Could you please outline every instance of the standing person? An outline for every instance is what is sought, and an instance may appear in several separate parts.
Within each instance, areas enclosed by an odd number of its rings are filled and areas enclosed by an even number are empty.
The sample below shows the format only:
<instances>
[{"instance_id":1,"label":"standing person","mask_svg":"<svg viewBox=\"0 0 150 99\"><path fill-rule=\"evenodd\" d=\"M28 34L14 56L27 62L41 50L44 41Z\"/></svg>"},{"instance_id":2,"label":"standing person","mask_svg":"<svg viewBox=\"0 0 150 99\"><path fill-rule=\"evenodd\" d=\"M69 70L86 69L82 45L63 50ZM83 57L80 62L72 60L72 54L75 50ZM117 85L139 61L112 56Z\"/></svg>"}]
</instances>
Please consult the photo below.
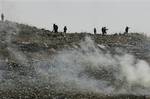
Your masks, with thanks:
<instances>
[{"instance_id":1,"label":"standing person","mask_svg":"<svg viewBox=\"0 0 150 99\"><path fill-rule=\"evenodd\" d=\"M67 31L67 27L65 25L64 29L64 33L68 32Z\"/></svg>"},{"instance_id":2,"label":"standing person","mask_svg":"<svg viewBox=\"0 0 150 99\"><path fill-rule=\"evenodd\" d=\"M107 34L107 30L109 30L105 27L102 27L101 31L102 29L102 35L103 35Z\"/></svg>"},{"instance_id":3,"label":"standing person","mask_svg":"<svg viewBox=\"0 0 150 99\"><path fill-rule=\"evenodd\" d=\"M53 32L56 33L56 26L57 25L53 24Z\"/></svg>"},{"instance_id":4,"label":"standing person","mask_svg":"<svg viewBox=\"0 0 150 99\"><path fill-rule=\"evenodd\" d=\"M54 33L58 33L58 26L55 24L53 24L53 31Z\"/></svg>"},{"instance_id":5,"label":"standing person","mask_svg":"<svg viewBox=\"0 0 150 99\"><path fill-rule=\"evenodd\" d=\"M96 28L94 28L94 34L98 33L97 32Z\"/></svg>"},{"instance_id":6,"label":"standing person","mask_svg":"<svg viewBox=\"0 0 150 99\"><path fill-rule=\"evenodd\" d=\"M58 25L55 25L55 33L58 33Z\"/></svg>"},{"instance_id":7,"label":"standing person","mask_svg":"<svg viewBox=\"0 0 150 99\"><path fill-rule=\"evenodd\" d=\"M125 30L125 34L128 34L130 27L126 26Z\"/></svg>"},{"instance_id":8,"label":"standing person","mask_svg":"<svg viewBox=\"0 0 150 99\"><path fill-rule=\"evenodd\" d=\"M2 12L1 17L1 21L4 21L4 14Z\"/></svg>"}]
</instances>

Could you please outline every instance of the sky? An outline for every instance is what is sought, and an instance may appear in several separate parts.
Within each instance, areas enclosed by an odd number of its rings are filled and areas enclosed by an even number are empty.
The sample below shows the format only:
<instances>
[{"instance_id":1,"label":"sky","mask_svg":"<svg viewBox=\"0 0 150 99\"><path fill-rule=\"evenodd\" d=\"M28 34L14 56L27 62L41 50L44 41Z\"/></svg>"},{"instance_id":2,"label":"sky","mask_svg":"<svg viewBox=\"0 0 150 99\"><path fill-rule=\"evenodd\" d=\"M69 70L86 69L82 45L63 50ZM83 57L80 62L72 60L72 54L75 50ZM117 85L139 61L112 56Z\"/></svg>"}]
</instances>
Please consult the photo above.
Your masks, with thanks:
<instances>
[{"instance_id":1,"label":"sky","mask_svg":"<svg viewBox=\"0 0 150 99\"><path fill-rule=\"evenodd\" d=\"M59 31L63 31L63 27L66 26L68 27L68 32L88 32L92 33L93 32L93 28L96 27L98 32L101 33L101 27L105 26L109 29L108 32L109 34L115 33L124 32L124 28L127 26L131 27L130 31L133 32L146 33L150 36L150 20L149 22L150 14L150 0L0 0L0 12L4 13L7 20L23 23L36 26L40 28L45 28L51 30L52 30L52 26L55 22L59 27Z\"/></svg>"}]
</instances>

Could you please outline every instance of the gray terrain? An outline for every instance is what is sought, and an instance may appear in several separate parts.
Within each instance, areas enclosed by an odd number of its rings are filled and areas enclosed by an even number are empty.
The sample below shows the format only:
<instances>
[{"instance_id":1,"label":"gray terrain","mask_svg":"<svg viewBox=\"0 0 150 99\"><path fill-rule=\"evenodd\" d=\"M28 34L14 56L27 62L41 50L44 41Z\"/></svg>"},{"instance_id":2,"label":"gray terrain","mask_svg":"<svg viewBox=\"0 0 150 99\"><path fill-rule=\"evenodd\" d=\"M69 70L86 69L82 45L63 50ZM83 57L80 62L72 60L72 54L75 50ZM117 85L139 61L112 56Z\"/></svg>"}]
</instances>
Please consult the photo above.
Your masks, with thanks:
<instances>
[{"instance_id":1,"label":"gray terrain","mask_svg":"<svg viewBox=\"0 0 150 99\"><path fill-rule=\"evenodd\" d=\"M3 22L0 22L0 95L1 99L149 99L150 87L150 39L146 36L142 34L137 33L121 34L115 34L102 36L101 34L79 33L54 33L51 31L44 29L40 29L36 27L31 26L7 21Z\"/></svg>"}]
</instances>

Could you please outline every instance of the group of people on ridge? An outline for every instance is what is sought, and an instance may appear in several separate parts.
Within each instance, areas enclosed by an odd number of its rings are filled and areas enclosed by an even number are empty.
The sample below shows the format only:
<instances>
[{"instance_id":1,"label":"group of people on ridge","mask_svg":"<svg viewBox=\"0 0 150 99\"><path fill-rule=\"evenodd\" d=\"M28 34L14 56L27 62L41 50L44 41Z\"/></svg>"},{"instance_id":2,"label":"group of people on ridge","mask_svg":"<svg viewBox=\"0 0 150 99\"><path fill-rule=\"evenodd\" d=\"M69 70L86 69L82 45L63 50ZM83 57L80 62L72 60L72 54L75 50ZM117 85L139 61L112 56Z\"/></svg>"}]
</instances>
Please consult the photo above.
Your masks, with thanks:
<instances>
[{"instance_id":1,"label":"group of people on ridge","mask_svg":"<svg viewBox=\"0 0 150 99\"><path fill-rule=\"evenodd\" d=\"M102 34L102 35L106 35L107 34L107 30L109 30L105 27L103 27L101 28ZM58 33L58 25L54 24L53 25L53 31L54 33ZM126 35L129 31L130 27L126 26L124 34L125 33ZM67 28L68 27L64 26L63 31L65 34L67 32ZM97 34L97 30L98 29L94 28L94 34Z\"/></svg>"},{"instance_id":2,"label":"group of people on ridge","mask_svg":"<svg viewBox=\"0 0 150 99\"><path fill-rule=\"evenodd\" d=\"M53 25L53 31L54 33L58 33L58 25L54 24ZM65 30L62 32L66 33L67 31L67 26L64 26L63 30Z\"/></svg>"},{"instance_id":3,"label":"group of people on ridge","mask_svg":"<svg viewBox=\"0 0 150 99\"><path fill-rule=\"evenodd\" d=\"M107 30L109 30L105 27L103 27L101 28L102 34L102 35L106 35L107 34ZM124 34L125 33L126 35L129 31L130 27L126 26ZM95 27L94 30L94 34L97 34L97 31Z\"/></svg>"},{"instance_id":4,"label":"group of people on ridge","mask_svg":"<svg viewBox=\"0 0 150 99\"><path fill-rule=\"evenodd\" d=\"M107 34L107 30L109 30L105 27L103 27L101 28L102 34L102 35L106 35ZM53 25L53 31L54 33L58 33L58 25L54 24ZM125 33L126 35L129 31L130 27L126 26L124 34ZM67 31L67 26L64 26L63 31L65 34ZM1 21L4 21L4 14L2 12L1 17ZM97 30L98 29L94 28L94 34L97 34Z\"/></svg>"}]
</instances>

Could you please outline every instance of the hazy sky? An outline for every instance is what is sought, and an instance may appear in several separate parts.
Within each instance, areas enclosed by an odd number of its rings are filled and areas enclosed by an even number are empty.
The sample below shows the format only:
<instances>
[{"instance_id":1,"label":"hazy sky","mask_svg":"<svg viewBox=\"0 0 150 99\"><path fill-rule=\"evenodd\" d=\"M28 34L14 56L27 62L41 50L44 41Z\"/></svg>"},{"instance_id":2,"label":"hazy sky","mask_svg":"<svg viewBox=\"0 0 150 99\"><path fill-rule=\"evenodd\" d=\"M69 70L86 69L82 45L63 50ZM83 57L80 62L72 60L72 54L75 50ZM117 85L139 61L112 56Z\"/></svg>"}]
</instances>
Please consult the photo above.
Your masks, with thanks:
<instances>
[{"instance_id":1,"label":"hazy sky","mask_svg":"<svg viewBox=\"0 0 150 99\"><path fill-rule=\"evenodd\" d=\"M122 32L123 32L126 25L130 26L132 32L142 32L149 33L150 36L150 33L150 0L1 0L0 5L0 11L5 13L6 19L18 22L45 28L52 30L52 24L55 23L59 25L59 30L63 30L62 29L65 24L67 26L69 31L72 32L93 32L93 28L96 27L99 33L100 31L101 33L101 26L105 26L109 28L109 33Z\"/></svg>"}]
</instances>

